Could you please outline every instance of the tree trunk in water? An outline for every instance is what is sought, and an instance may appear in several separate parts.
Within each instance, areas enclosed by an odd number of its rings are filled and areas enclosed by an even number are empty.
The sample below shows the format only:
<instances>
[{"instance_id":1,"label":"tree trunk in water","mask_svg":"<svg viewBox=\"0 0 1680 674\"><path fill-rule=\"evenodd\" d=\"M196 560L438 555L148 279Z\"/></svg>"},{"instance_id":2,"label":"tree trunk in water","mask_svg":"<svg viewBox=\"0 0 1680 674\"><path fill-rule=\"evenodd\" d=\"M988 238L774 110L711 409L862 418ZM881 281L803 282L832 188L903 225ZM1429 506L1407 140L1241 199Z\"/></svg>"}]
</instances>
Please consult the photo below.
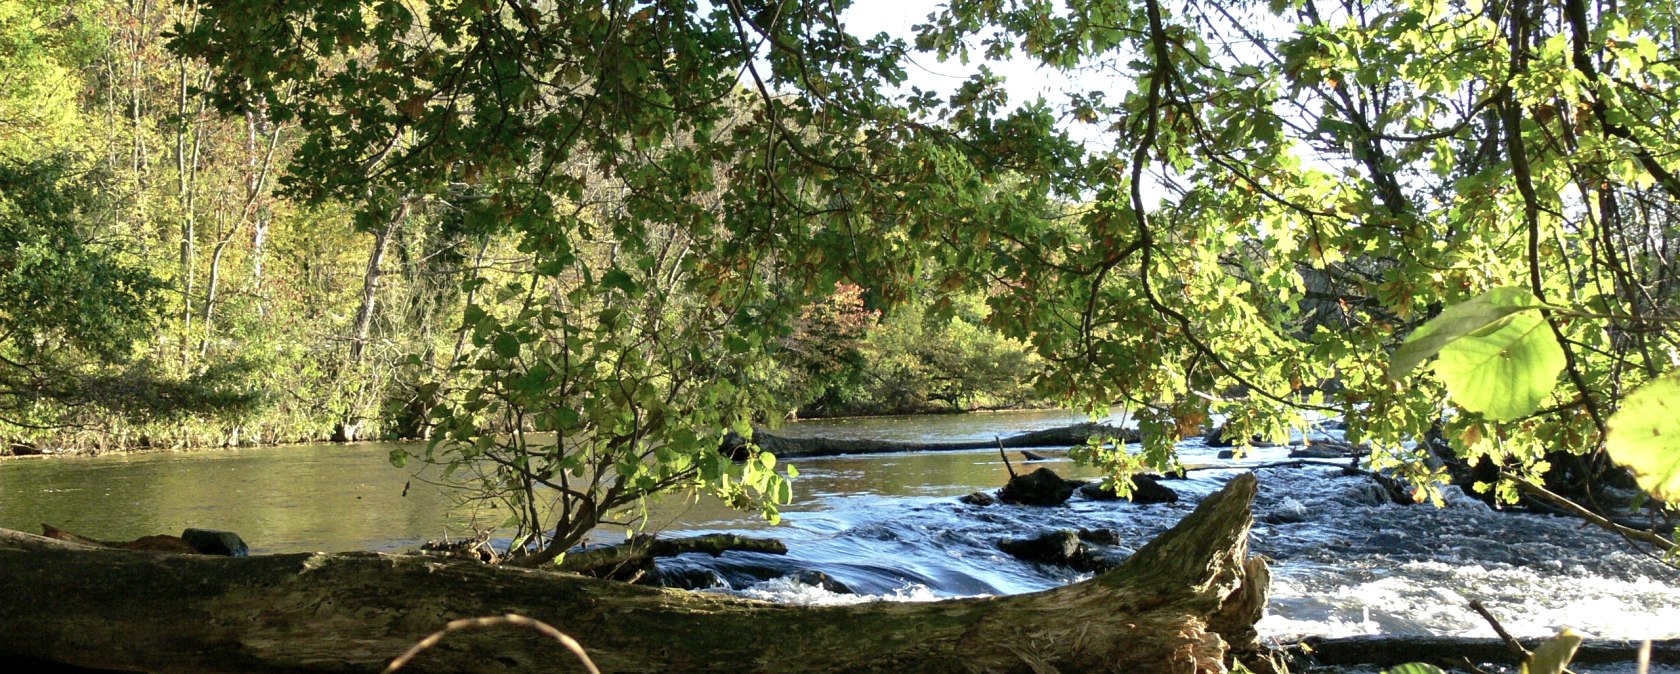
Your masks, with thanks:
<instances>
[{"instance_id":1,"label":"tree trunk in water","mask_svg":"<svg viewBox=\"0 0 1680 674\"><path fill-rule=\"evenodd\" d=\"M19 533L0 532L0 648L0 653L84 666L166 672L374 672L431 631L456 618L517 613L543 620L576 638L605 672L1031 672L1224 673L1231 657L1259 649L1253 626L1263 611L1268 577L1263 561L1246 555L1255 477L1243 474L1118 568L1085 582L1034 594L921 603L878 602L858 605L809 607L771 604L720 595L648 588L551 572L369 553L305 554L226 558L95 549ZM554 643L517 630L470 630L452 635L404 669L413 672L495 672L576 671L577 663Z\"/></svg>"}]
</instances>

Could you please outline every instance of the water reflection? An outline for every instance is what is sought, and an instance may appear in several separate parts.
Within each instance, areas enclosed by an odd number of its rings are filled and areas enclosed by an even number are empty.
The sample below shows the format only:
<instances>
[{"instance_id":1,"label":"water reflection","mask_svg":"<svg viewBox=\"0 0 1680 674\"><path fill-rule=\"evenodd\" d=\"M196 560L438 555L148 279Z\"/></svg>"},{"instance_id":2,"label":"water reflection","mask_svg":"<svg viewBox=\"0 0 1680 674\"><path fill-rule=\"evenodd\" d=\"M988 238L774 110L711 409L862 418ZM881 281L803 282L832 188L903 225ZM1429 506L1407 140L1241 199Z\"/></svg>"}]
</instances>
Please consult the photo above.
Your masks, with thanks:
<instances>
[{"instance_id":1,"label":"water reflection","mask_svg":"<svg viewBox=\"0 0 1680 674\"><path fill-rule=\"evenodd\" d=\"M177 533L190 526L238 531L257 552L390 550L413 545L424 538L442 536L447 525L461 526L467 520L442 489L416 482L402 495L411 475L388 465L389 444L295 446L184 453L171 452L97 457L74 457L0 462L0 527L37 533L43 522L95 538L117 540L161 533Z\"/></svg>"}]
</instances>

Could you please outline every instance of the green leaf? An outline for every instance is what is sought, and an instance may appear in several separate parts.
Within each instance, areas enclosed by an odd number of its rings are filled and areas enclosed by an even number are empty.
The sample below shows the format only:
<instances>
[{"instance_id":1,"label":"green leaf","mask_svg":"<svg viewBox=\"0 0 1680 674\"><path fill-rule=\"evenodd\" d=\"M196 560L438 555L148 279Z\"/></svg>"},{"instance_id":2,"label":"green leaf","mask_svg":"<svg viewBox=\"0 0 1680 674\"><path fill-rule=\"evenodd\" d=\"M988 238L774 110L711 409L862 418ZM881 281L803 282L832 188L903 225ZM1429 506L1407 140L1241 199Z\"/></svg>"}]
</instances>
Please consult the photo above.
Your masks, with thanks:
<instances>
[{"instance_id":1,"label":"green leaf","mask_svg":"<svg viewBox=\"0 0 1680 674\"><path fill-rule=\"evenodd\" d=\"M401 468L405 467L410 455L404 448L395 448L389 454L389 461L391 465L397 468Z\"/></svg>"},{"instance_id":2,"label":"green leaf","mask_svg":"<svg viewBox=\"0 0 1680 674\"><path fill-rule=\"evenodd\" d=\"M1536 313L1521 313L1512 315L1453 341L1441 349L1435 367L1436 375L1445 383L1455 402L1467 410L1480 413L1489 420L1502 421L1524 417L1539 409L1553 388L1558 375L1565 367L1565 354L1544 319Z\"/></svg>"},{"instance_id":3,"label":"green leaf","mask_svg":"<svg viewBox=\"0 0 1680 674\"><path fill-rule=\"evenodd\" d=\"M1583 638L1572 630L1565 628L1554 637L1537 647L1522 667L1523 674L1561 674L1570 663Z\"/></svg>"},{"instance_id":4,"label":"green leaf","mask_svg":"<svg viewBox=\"0 0 1680 674\"><path fill-rule=\"evenodd\" d=\"M1445 671L1433 665L1421 663L1408 663L1384 671L1384 674L1446 674Z\"/></svg>"},{"instance_id":5,"label":"green leaf","mask_svg":"<svg viewBox=\"0 0 1680 674\"><path fill-rule=\"evenodd\" d=\"M504 333L497 336L494 342L493 347L496 353L501 357L511 359L517 357L520 351L520 343L514 334Z\"/></svg>"},{"instance_id":6,"label":"green leaf","mask_svg":"<svg viewBox=\"0 0 1680 674\"><path fill-rule=\"evenodd\" d=\"M725 344L730 353L745 353L751 349L751 342L744 338L736 335L731 334L725 337Z\"/></svg>"},{"instance_id":7,"label":"green leaf","mask_svg":"<svg viewBox=\"0 0 1680 674\"><path fill-rule=\"evenodd\" d=\"M1449 344L1517 313L1541 307L1532 293L1521 287L1507 286L1492 289L1474 298L1451 306L1413 332L1393 355L1388 376L1398 382L1419 364L1438 353Z\"/></svg>"},{"instance_id":8,"label":"green leaf","mask_svg":"<svg viewBox=\"0 0 1680 674\"><path fill-rule=\"evenodd\" d=\"M628 273L618 269L613 269L606 272L602 278L601 284L608 288L617 288L628 294L633 293L637 287L635 282Z\"/></svg>"},{"instance_id":9,"label":"green leaf","mask_svg":"<svg viewBox=\"0 0 1680 674\"><path fill-rule=\"evenodd\" d=\"M1670 503L1680 503L1680 376L1671 374L1648 383L1625 398L1619 411L1609 419L1605 448L1617 463L1633 472L1640 486L1654 496Z\"/></svg>"}]
</instances>

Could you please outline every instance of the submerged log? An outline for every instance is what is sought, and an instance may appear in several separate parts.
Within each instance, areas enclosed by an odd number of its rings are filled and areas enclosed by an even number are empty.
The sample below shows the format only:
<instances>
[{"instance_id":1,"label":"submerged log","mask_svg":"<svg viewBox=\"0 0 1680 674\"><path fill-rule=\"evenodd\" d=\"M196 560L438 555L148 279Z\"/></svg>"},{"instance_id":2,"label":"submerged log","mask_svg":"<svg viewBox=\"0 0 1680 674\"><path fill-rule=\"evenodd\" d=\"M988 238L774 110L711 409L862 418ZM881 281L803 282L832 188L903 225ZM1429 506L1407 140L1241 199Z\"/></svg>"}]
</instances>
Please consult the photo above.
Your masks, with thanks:
<instances>
[{"instance_id":1,"label":"submerged log","mask_svg":"<svg viewBox=\"0 0 1680 674\"><path fill-rule=\"evenodd\" d=\"M544 621L576 638L604 672L830 671L1223 673L1232 655L1259 649L1253 626L1265 606L1267 571L1263 562L1246 554L1256 478L1244 474L1204 501L1180 523L1145 546L1119 567L1084 582L1034 594L928 602L809 607L772 604L713 594L643 587L554 572L372 553L292 554L238 558L192 556L97 548L0 530L0 654L88 667L163 672L375 672L418 640L454 618L518 613ZM576 664L552 643L515 629L459 632L410 663L404 672L496 672L575 671Z\"/></svg>"},{"instance_id":2,"label":"submerged log","mask_svg":"<svg viewBox=\"0 0 1680 674\"><path fill-rule=\"evenodd\" d=\"M761 430L755 432L754 437L761 448L783 459L845 455L937 451L955 451L997 448L1026 448L1067 447L1084 444L1094 436L1118 438L1126 442L1136 442L1139 436L1135 430L1102 424L1084 423L1063 427L1027 432L992 440L929 442L820 438L795 438L782 436ZM731 435L725 442L725 453L737 455L744 442L739 436Z\"/></svg>"}]
</instances>

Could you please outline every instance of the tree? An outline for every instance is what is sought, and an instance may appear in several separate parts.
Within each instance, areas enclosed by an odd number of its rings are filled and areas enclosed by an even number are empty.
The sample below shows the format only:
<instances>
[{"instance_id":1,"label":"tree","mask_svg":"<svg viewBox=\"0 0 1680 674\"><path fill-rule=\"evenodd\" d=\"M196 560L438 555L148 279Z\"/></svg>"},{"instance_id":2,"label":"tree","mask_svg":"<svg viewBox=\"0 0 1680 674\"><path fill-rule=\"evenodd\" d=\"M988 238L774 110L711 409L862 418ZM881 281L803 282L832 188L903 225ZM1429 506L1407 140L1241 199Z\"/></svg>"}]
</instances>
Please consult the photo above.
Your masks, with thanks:
<instances>
[{"instance_id":1,"label":"tree","mask_svg":"<svg viewBox=\"0 0 1680 674\"><path fill-rule=\"evenodd\" d=\"M511 496L520 529L538 544L530 564L553 558L618 507L641 503L646 495L683 484L717 490L738 505L770 508L789 492L771 456L736 465L718 453L722 434L771 406L761 390L746 386L806 306L845 279L868 284L889 299L906 295L931 224L995 191L1001 202L1031 204L1043 197L994 190L990 173L974 170L957 140L924 126L886 92L900 80L901 44L884 39L860 40L843 30L825 6L782 7L735 2L713 7L684 2L566 7L516 1L436 4L419 13L403 2L271 2L255 14L248 3L211 1L175 39L175 49L213 65L209 94L226 113L258 109L302 135L282 184L294 199L358 204L360 225L373 232L398 203L434 199L515 238L525 270L471 281L468 290L495 290L464 309L472 349L456 364L427 457L454 466L488 466L490 492ZM911 177L949 175L952 187ZM533 442L527 431L553 431L557 437ZM544 512L539 501L558 494L555 512ZM455 198L463 185L476 195L469 204Z\"/></svg>"},{"instance_id":2,"label":"tree","mask_svg":"<svg viewBox=\"0 0 1680 674\"><path fill-rule=\"evenodd\" d=\"M989 325L1032 346L1050 367L1039 390L1092 409L1123 402L1147 431L1141 458L1112 443L1085 453L1120 470L1174 464L1173 441L1213 413L1228 417L1231 434L1280 436L1312 412L1344 415L1351 439L1376 446L1376 461L1431 485L1446 476L1426 437L1443 436L1457 459L1490 459L1502 494L1568 460L1589 487L1608 465L1601 450L1609 416L1624 392L1671 369L1674 225L1667 202L1680 195L1673 169L1675 16L1659 3L1616 6L1454 3L1431 0L1278 0L1270 3L1070 2L1062 6L955 1L920 28L916 46L940 57L1024 58L1083 75L1061 100L1009 105L1001 80L984 70L947 97L902 87L907 46L888 37L855 38L826 3L759 2L554 5L516 0L474 0L413 10L403 2L248 2L212 0L173 45L213 66L209 92L223 111L263 110L302 138L284 184L295 199L358 204L367 229L400 198L447 199L462 184L484 197L463 209L515 238L528 270L464 321L482 355L468 361L475 383L445 396L446 423L491 413L508 432L528 422L598 441L582 466L546 445L498 444L482 419L460 425L439 448L466 463L496 445L520 491L551 469L616 484L595 466L615 466L647 485L770 486L764 460L725 470L710 447L713 431L770 407L739 383L792 333L802 313L847 281L869 289L889 307L915 295L916 286L985 293ZM1563 385L1541 387L1533 415L1491 414L1431 375L1401 384L1389 375L1389 353L1443 308L1501 286L1520 286L1546 307L1584 307L1591 321L1545 309L1536 315L1563 353ZM563 544L610 499L597 499L537 528Z\"/></svg>"},{"instance_id":3,"label":"tree","mask_svg":"<svg viewBox=\"0 0 1680 674\"><path fill-rule=\"evenodd\" d=\"M73 415L81 408L100 409L133 417L173 416L246 407L252 396L237 387L236 370L218 370L190 380L169 379L151 363L131 360L132 344L150 334L161 305L163 283L128 260L121 249L93 238L90 223L107 204L99 198L98 176L78 175L69 157L57 156L24 164L0 159L0 321L0 420L19 429L44 430L81 421Z\"/></svg>"},{"instance_id":4,"label":"tree","mask_svg":"<svg viewBox=\"0 0 1680 674\"><path fill-rule=\"evenodd\" d=\"M1002 231L985 259L1011 293L995 301L1003 325L1040 347L1060 388L1095 405L1122 398L1140 411L1154 463L1168 462L1183 419L1225 413L1239 432L1278 436L1310 410L1347 418L1350 438L1375 444L1379 461L1429 482L1442 477L1424 439L1436 429L1460 458L1486 457L1503 470L1497 486L1507 497L1559 461L1580 461L1578 474L1590 485L1604 469L1605 421L1625 392L1673 367L1659 352L1674 344L1672 270L1665 261L1676 223L1662 204L1680 194L1673 173L1675 51L1673 12L1655 2L1592 7L1580 0L1553 5L1374 1L1183 4L1147 0L1127 3L1071 3L1053 18L1008 4L956 3L923 26L917 45L945 55L1024 56L1058 69L1120 72L1119 80L1068 93L1068 114L1109 130L1115 148L1086 156L1075 179L1095 197L1079 210L1077 228ZM1398 383L1387 373L1388 355L1417 326L1450 306L1502 286L1521 286L1535 303L1584 308L1594 321L1546 309L1533 324L1556 339L1565 377L1539 385L1532 414L1496 414L1430 376Z\"/></svg>"}]
</instances>

